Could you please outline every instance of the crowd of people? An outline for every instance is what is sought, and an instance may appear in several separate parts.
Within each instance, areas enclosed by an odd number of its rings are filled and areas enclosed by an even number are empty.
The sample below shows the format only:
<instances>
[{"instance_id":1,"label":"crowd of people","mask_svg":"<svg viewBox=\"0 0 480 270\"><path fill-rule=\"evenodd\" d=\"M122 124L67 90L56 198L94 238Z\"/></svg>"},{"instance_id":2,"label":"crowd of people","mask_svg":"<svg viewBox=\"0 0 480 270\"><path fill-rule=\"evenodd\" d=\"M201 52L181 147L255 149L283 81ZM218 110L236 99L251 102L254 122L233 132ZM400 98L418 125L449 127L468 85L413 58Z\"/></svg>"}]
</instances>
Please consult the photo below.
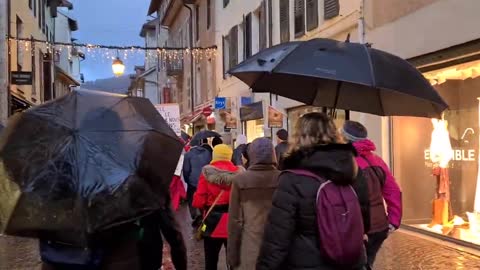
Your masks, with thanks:
<instances>
[{"instance_id":1,"label":"crowd of people","mask_svg":"<svg viewBox=\"0 0 480 270\"><path fill-rule=\"evenodd\" d=\"M339 130L329 116L322 113L310 113L300 117L290 137L286 130L281 130L276 133L278 145L274 146L271 138L258 138L249 143L244 135L237 136L234 147L224 144L219 137L194 143L184 153L182 176L187 186L186 197L192 220L192 228L196 233L196 238L204 242L205 270L216 270L222 246L226 249L227 267L231 269L260 270L293 269L372 269L378 252L389 235L399 228L402 214L401 191L385 162L374 153L375 145L368 137L367 129L359 122L347 121ZM96 250L96 242L89 250L65 252L59 255L48 241L41 241L41 254L45 269L128 269L159 270L162 264L163 238L169 243L173 264L177 270L187 269L187 258L185 244L168 201L164 208L136 222L134 228L122 228L116 234L124 237L114 237ZM100 268L81 267L79 258L88 256L90 265L95 265ZM98 249L100 253L98 257L92 256Z\"/></svg>"}]
</instances>

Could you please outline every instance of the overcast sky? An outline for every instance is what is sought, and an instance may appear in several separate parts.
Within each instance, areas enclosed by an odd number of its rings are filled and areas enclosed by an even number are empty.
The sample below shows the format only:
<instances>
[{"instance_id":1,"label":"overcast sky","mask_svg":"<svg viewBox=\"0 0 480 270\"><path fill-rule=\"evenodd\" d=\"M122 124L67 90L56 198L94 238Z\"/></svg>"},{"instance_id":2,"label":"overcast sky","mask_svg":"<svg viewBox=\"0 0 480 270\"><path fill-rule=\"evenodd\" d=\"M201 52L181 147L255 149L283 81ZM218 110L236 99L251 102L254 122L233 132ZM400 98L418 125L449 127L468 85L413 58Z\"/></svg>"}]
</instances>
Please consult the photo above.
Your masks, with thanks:
<instances>
[{"instance_id":1,"label":"overcast sky","mask_svg":"<svg viewBox=\"0 0 480 270\"><path fill-rule=\"evenodd\" d=\"M79 40L76 42L112 45L119 45L123 46L134 45L144 45L144 41L139 35L141 27L147 20L147 13L150 0L70 0L74 5L73 16L78 20L79 30L73 36ZM102 78L108 78L113 76L111 66L112 60L101 59L101 57L96 57L87 53L87 59L82 64L82 72L85 76L85 80L89 81ZM128 57L124 62L126 66L126 73L133 73L133 69L135 65L143 65L144 60L140 53L137 56L132 58Z\"/></svg>"}]
</instances>

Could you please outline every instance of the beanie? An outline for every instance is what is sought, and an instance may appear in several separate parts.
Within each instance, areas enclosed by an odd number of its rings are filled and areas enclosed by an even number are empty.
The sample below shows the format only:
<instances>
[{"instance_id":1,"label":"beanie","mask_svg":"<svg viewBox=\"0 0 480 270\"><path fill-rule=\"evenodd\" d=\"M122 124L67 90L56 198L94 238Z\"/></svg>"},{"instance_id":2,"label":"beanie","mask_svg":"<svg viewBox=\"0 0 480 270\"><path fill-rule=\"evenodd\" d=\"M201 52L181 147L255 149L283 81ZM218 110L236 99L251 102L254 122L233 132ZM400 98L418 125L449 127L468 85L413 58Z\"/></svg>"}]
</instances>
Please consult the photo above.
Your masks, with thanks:
<instances>
[{"instance_id":1,"label":"beanie","mask_svg":"<svg viewBox=\"0 0 480 270\"><path fill-rule=\"evenodd\" d=\"M346 121L343 126L342 130L341 131L343 135L348 141L353 142L366 139L368 136L368 132L365 126L364 127L361 123L354 121Z\"/></svg>"},{"instance_id":2,"label":"beanie","mask_svg":"<svg viewBox=\"0 0 480 270\"><path fill-rule=\"evenodd\" d=\"M233 151L228 145L224 144L219 144L213 148L212 161L212 162L221 161L231 161L233 153Z\"/></svg>"}]
</instances>

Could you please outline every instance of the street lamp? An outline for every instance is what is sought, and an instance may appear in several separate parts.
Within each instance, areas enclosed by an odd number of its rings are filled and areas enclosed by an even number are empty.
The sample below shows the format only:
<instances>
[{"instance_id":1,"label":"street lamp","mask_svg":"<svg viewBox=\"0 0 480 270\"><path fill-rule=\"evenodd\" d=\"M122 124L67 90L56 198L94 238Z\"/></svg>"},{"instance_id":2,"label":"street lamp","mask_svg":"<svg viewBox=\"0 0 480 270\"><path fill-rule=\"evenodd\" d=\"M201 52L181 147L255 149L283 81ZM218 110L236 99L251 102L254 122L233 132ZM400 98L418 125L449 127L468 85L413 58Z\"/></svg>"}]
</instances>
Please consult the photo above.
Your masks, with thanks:
<instances>
[{"instance_id":1,"label":"street lamp","mask_svg":"<svg viewBox=\"0 0 480 270\"><path fill-rule=\"evenodd\" d=\"M117 50L117 55L116 59L113 60L112 67L113 72L116 77L119 77L123 75L125 70L125 66L123 62L119 57L118 55L118 51Z\"/></svg>"}]
</instances>

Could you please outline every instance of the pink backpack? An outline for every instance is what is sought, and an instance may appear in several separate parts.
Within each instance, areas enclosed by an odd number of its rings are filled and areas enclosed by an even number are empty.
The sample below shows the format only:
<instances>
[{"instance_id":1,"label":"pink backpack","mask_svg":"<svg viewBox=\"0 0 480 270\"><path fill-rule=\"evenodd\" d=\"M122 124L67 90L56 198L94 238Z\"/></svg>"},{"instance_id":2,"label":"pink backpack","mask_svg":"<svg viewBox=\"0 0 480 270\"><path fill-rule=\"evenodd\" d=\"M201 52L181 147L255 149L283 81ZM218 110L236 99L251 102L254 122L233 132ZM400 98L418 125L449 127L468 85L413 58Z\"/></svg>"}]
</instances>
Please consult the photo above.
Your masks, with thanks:
<instances>
[{"instance_id":1,"label":"pink backpack","mask_svg":"<svg viewBox=\"0 0 480 270\"><path fill-rule=\"evenodd\" d=\"M340 186L328 181L309 171L303 170L289 170L287 171L297 175L310 177L319 181L321 185L317 192L316 207L317 224L320 240L320 249L323 255L333 263L339 265L345 266L358 264L365 255L365 249L363 240L364 230L362 215L358 198L352 186Z\"/></svg>"}]
</instances>

